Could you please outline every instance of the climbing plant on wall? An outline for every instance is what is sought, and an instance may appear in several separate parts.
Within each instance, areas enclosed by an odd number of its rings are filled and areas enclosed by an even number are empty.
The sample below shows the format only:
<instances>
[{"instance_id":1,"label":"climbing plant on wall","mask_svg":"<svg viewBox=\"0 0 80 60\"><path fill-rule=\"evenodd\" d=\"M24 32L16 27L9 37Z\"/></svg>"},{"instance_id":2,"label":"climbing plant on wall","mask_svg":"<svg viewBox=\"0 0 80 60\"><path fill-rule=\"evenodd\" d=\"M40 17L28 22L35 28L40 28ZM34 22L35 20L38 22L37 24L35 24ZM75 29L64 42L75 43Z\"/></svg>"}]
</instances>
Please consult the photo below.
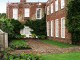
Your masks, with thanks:
<instances>
[{"instance_id":1,"label":"climbing plant on wall","mask_svg":"<svg viewBox=\"0 0 80 60\"><path fill-rule=\"evenodd\" d=\"M46 16L45 14L43 18L38 20L37 18L34 22L34 20L28 20L25 25L30 27L30 28L34 30L30 32L33 34L35 34L39 37L46 37Z\"/></svg>"},{"instance_id":2,"label":"climbing plant on wall","mask_svg":"<svg viewBox=\"0 0 80 60\"><path fill-rule=\"evenodd\" d=\"M76 43L80 42L80 0L72 0L70 3L69 1L68 8L67 20L67 24L66 24L69 31L72 35L72 43L74 44L78 44Z\"/></svg>"}]
</instances>

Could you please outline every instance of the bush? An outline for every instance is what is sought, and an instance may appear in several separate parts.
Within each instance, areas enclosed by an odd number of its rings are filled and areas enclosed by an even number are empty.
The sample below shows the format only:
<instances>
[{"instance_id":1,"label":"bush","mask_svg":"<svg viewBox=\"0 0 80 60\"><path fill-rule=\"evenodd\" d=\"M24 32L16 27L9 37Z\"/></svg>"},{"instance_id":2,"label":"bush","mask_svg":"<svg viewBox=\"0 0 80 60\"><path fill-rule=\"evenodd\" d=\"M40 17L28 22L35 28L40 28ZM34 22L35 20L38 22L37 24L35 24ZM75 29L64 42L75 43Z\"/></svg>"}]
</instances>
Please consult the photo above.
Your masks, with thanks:
<instances>
[{"instance_id":1,"label":"bush","mask_svg":"<svg viewBox=\"0 0 80 60\"><path fill-rule=\"evenodd\" d=\"M23 40L13 40L13 41L9 43L9 46L14 49L30 49L29 45L27 45L27 42Z\"/></svg>"},{"instance_id":2,"label":"bush","mask_svg":"<svg viewBox=\"0 0 80 60\"><path fill-rule=\"evenodd\" d=\"M32 34L32 38L36 38L36 34Z\"/></svg>"},{"instance_id":3,"label":"bush","mask_svg":"<svg viewBox=\"0 0 80 60\"><path fill-rule=\"evenodd\" d=\"M41 60L39 56L31 54L5 54L4 56L4 60Z\"/></svg>"},{"instance_id":4,"label":"bush","mask_svg":"<svg viewBox=\"0 0 80 60\"><path fill-rule=\"evenodd\" d=\"M46 36L44 35L42 35L37 37L40 39L46 39Z\"/></svg>"}]
</instances>

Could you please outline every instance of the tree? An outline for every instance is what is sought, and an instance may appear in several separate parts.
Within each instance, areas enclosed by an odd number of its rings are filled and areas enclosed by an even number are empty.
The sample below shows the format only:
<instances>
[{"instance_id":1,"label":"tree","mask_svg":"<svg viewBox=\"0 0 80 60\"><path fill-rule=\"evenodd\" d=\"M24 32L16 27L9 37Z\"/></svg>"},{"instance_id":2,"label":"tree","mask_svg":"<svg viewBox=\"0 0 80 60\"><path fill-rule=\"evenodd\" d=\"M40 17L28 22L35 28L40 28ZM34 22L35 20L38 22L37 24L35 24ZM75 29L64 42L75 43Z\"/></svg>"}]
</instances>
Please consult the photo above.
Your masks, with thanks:
<instances>
[{"instance_id":1,"label":"tree","mask_svg":"<svg viewBox=\"0 0 80 60\"><path fill-rule=\"evenodd\" d=\"M0 13L0 20L2 18L6 18L6 13Z\"/></svg>"},{"instance_id":2,"label":"tree","mask_svg":"<svg viewBox=\"0 0 80 60\"><path fill-rule=\"evenodd\" d=\"M68 4L68 8L67 21L67 27L69 31L72 35L72 40L73 44L78 44L76 43L80 42L80 0L73 0Z\"/></svg>"},{"instance_id":3,"label":"tree","mask_svg":"<svg viewBox=\"0 0 80 60\"><path fill-rule=\"evenodd\" d=\"M8 33L9 37L9 39L16 38L18 37L16 36L20 36L20 30L24 28L24 25L23 25L17 20L4 18L2 19L0 19L0 30L1 28L4 32Z\"/></svg>"}]
</instances>

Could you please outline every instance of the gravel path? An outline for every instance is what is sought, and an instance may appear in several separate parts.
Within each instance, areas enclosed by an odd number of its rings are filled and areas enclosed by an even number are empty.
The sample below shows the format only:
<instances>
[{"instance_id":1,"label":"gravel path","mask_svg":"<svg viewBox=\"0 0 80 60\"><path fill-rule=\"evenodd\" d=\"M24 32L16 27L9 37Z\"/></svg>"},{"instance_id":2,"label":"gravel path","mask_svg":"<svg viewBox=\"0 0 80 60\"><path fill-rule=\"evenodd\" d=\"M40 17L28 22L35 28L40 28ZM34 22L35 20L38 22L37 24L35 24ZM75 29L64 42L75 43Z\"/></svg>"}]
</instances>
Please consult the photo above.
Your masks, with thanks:
<instances>
[{"instance_id":1,"label":"gravel path","mask_svg":"<svg viewBox=\"0 0 80 60\"><path fill-rule=\"evenodd\" d=\"M28 50L16 50L15 53L24 53L22 52L26 53L30 54L28 53L32 53L37 54L35 53L44 54L57 54L61 53L74 52L80 52L80 47L76 47L64 48L59 48L59 47L48 44L44 43L39 40L28 40L27 42L32 49Z\"/></svg>"}]
</instances>

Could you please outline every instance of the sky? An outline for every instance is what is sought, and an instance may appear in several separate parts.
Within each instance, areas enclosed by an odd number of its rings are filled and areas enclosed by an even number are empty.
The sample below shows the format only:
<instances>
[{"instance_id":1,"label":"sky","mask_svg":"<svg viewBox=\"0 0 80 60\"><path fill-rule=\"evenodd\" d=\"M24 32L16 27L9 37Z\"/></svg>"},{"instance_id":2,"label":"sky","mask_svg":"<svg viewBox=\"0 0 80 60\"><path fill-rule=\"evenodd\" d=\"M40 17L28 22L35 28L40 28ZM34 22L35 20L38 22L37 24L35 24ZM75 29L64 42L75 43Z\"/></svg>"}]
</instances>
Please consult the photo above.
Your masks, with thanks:
<instances>
[{"instance_id":1,"label":"sky","mask_svg":"<svg viewBox=\"0 0 80 60\"><path fill-rule=\"evenodd\" d=\"M0 0L0 13L6 13L6 5L8 1L11 2L20 2L20 0ZM46 2L48 0L26 0L29 2L39 2L37 1L42 2Z\"/></svg>"}]
</instances>

